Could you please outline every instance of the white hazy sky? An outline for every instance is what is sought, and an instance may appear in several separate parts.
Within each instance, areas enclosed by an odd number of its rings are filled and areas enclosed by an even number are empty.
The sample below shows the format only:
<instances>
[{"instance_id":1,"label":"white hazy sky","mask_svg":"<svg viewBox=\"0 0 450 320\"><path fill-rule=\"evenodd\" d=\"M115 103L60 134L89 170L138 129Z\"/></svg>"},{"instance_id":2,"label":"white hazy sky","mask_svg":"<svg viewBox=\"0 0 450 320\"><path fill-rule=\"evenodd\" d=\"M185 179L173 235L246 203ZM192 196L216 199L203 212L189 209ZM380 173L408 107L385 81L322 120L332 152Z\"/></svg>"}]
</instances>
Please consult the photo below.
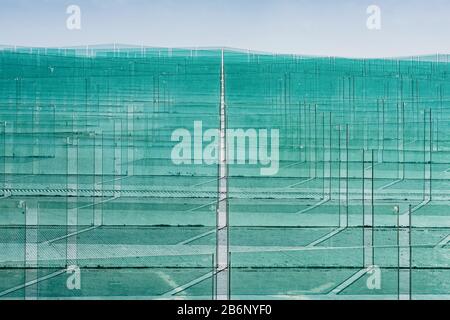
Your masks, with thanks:
<instances>
[{"instance_id":1,"label":"white hazy sky","mask_svg":"<svg viewBox=\"0 0 450 320\"><path fill-rule=\"evenodd\" d=\"M356 57L401 56L423 54L450 53L450 0L444 0L295 0L65 0L0 0L0 44L35 46L64 46L121 43L168 47L223 46L271 52ZM81 7L81 30L70 31L66 27L66 9L71 3ZM381 7L381 31L368 30L366 26L367 15L366 10L371 3Z\"/></svg>"}]
</instances>

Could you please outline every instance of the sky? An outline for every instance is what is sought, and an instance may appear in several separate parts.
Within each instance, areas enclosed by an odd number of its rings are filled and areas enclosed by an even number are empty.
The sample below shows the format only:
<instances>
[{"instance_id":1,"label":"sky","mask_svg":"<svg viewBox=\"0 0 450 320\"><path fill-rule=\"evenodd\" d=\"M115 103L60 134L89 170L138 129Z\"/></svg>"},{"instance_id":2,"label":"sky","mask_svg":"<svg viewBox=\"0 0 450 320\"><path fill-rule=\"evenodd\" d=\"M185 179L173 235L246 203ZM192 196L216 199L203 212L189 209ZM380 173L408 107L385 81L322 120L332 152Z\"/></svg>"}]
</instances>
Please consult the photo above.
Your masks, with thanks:
<instances>
[{"instance_id":1,"label":"sky","mask_svg":"<svg viewBox=\"0 0 450 320\"><path fill-rule=\"evenodd\" d=\"M278 53L351 57L387 57L445 53L450 53L450 0L234 0L0 0L0 44L24 46L57 47L119 43L163 47L228 47ZM78 5L81 11L81 30L69 30L65 24L70 15L65 12L69 5ZM368 29L366 23L370 15L366 11L371 4L380 7L381 28L377 30Z\"/></svg>"}]
</instances>

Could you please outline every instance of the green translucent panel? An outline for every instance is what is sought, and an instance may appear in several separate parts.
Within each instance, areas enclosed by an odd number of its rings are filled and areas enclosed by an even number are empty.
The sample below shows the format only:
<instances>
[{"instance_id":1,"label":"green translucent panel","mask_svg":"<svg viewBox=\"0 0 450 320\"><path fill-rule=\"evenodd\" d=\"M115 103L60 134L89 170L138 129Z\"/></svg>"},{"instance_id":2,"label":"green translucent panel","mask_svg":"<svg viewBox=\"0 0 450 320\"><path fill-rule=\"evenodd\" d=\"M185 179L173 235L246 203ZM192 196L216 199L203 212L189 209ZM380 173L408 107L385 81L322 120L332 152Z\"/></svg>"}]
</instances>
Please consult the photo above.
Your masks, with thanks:
<instances>
[{"instance_id":1,"label":"green translucent panel","mask_svg":"<svg viewBox=\"0 0 450 320\"><path fill-rule=\"evenodd\" d=\"M235 298L264 297L333 299L376 298L448 298L450 283L447 270L450 266L445 245L449 240L450 228L447 201L449 154L447 134L449 127L447 102L450 88L446 83L448 69L447 56L425 57L397 60L362 60L331 58L320 58L228 52L225 58L227 87L226 96L229 127L280 129L279 171L274 176L261 176L258 166L229 164L229 190L230 240L231 246L251 246L246 252L232 252L231 296ZM370 289L371 274L363 271L370 265L377 266L381 276L381 289ZM439 276L440 282L428 283L433 276Z\"/></svg>"},{"instance_id":2,"label":"green translucent panel","mask_svg":"<svg viewBox=\"0 0 450 320\"><path fill-rule=\"evenodd\" d=\"M180 164L173 161L173 150L178 141L172 137L178 128L190 132L194 144L197 123L201 123L201 133L220 127L221 50L162 49L122 46L66 48L1 48L0 60L0 298L28 299L65 298L163 298L216 299L215 255L220 250L216 236L220 170L217 162L205 164L203 151L209 141L203 141L200 155L191 147L192 161ZM228 161L227 182L228 235L230 256L230 293L231 298L394 299L448 298L450 283L448 252L450 229L448 186L450 171L448 56L377 60L327 58L264 54L224 50L224 92L227 129L255 131L258 143L244 142L245 164ZM260 131L279 130L278 157L269 164L261 162ZM371 288L371 265L380 273L381 288ZM80 269L81 287L72 289L72 268ZM277 165L273 175L263 175L261 169Z\"/></svg>"}]
</instances>

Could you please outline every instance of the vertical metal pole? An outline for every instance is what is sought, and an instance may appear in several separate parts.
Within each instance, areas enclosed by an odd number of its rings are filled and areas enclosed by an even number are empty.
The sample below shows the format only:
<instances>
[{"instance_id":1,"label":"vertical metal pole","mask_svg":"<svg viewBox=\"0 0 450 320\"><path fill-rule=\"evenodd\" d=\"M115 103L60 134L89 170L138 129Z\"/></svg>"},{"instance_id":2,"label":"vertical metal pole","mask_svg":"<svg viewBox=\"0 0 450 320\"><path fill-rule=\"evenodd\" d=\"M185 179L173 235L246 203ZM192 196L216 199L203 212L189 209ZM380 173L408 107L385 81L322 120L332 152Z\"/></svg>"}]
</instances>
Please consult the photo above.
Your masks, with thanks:
<instances>
[{"instance_id":1,"label":"vertical metal pole","mask_svg":"<svg viewBox=\"0 0 450 320\"><path fill-rule=\"evenodd\" d=\"M341 210L342 204L341 185L341 126L339 126L338 129L338 201L339 207L338 205L339 223L339 227L342 227Z\"/></svg>"},{"instance_id":2,"label":"vertical metal pole","mask_svg":"<svg viewBox=\"0 0 450 320\"><path fill-rule=\"evenodd\" d=\"M37 229L38 223L37 204L38 204L36 200L32 200L26 202L20 203L21 208L25 211L25 226L26 224L25 233L25 276L24 283L27 284L37 280L38 274L38 238ZM35 300L38 296L38 283L33 283L35 284L25 286L24 292L26 300Z\"/></svg>"},{"instance_id":3,"label":"vertical metal pole","mask_svg":"<svg viewBox=\"0 0 450 320\"><path fill-rule=\"evenodd\" d=\"M102 212L103 210L101 202L103 197L103 180L102 182L103 174L103 134L101 130L95 133L93 144L94 142L94 203L95 201L94 210L93 225L98 226L102 225L103 221L103 217Z\"/></svg>"},{"instance_id":4,"label":"vertical metal pole","mask_svg":"<svg viewBox=\"0 0 450 320\"><path fill-rule=\"evenodd\" d=\"M398 232L398 257L399 261L398 272L398 296L400 300L411 300L411 232L411 211L412 206L410 204L407 213L399 215L398 224L399 231Z\"/></svg>"},{"instance_id":5,"label":"vertical metal pole","mask_svg":"<svg viewBox=\"0 0 450 320\"><path fill-rule=\"evenodd\" d=\"M130 105L129 105L127 109L127 175L130 176L134 175L134 147L135 149L134 142L134 111L134 106Z\"/></svg>"},{"instance_id":6,"label":"vertical metal pole","mask_svg":"<svg viewBox=\"0 0 450 320\"><path fill-rule=\"evenodd\" d=\"M374 149L371 149L371 190L370 192L371 208L370 212L364 211L364 240L363 238L364 244L364 266L367 267L373 266L374 262L373 241L373 237L374 213L373 215L374 207L374 164L375 164L374 160L375 156Z\"/></svg>"},{"instance_id":7,"label":"vertical metal pole","mask_svg":"<svg viewBox=\"0 0 450 320\"><path fill-rule=\"evenodd\" d=\"M365 236L365 151L366 150L362 149L362 170L361 174L362 182L362 190L361 194L362 206L362 228L363 248L363 268L365 265L365 240L364 242Z\"/></svg>"},{"instance_id":8,"label":"vertical metal pole","mask_svg":"<svg viewBox=\"0 0 450 320\"><path fill-rule=\"evenodd\" d=\"M327 161L328 166L329 178L329 183L328 187L329 191L329 200L331 200L332 196L332 116L330 111L329 116L329 148L328 163Z\"/></svg>"},{"instance_id":9,"label":"vertical metal pole","mask_svg":"<svg viewBox=\"0 0 450 320\"><path fill-rule=\"evenodd\" d=\"M346 124L346 184L346 193L345 197L346 203L346 209L345 213L346 213L345 227L348 227L349 223L349 126L350 125Z\"/></svg>"},{"instance_id":10,"label":"vertical metal pole","mask_svg":"<svg viewBox=\"0 0 450 320\"><path fill-rule=\"evenodd\" d=\"M225 95L224 66L224 52L222 48L221 57L221 73L220 80L221 84L220 103L220 124L219 155L219 182L218 186L219 190L219 198L217 206L217 216L216 263L216 269L215 271L217 279L216 290L216 297L220 300L225 300L229 298L229 254L228 231L228 203L227 194L228 190L227 177L227 169L226 113Z\"/></svg>"},{"instance_id":11,"label":"vertical metal pole","mask_svg":"<svg viewBox=\"0 0 450 320\"><path fill-rule=\"evenodd\" d=\"M78 221L78 180L78 150L79 141L78 137L73 137L67 146L67 187L68 191L67 198L66 234L72 234L77 231ZM77 242L76 236L70 236L66 238L66 266L72 266L77 264Z\"/></svg>"},{"instance_id":12,"label":"vertical metal pole","mask_svg":"<svg viewBox=\"0 0 450 320\"><path fill-rule=\"evenodd\" d=\"M119 178L122 174L122 142L123 144L122 137L122 120L117 118L114 122L114 160L114 178L115 176L114 185L114 197L120 197L121 193L121 181Z\"/></svg>"}]
</instances>

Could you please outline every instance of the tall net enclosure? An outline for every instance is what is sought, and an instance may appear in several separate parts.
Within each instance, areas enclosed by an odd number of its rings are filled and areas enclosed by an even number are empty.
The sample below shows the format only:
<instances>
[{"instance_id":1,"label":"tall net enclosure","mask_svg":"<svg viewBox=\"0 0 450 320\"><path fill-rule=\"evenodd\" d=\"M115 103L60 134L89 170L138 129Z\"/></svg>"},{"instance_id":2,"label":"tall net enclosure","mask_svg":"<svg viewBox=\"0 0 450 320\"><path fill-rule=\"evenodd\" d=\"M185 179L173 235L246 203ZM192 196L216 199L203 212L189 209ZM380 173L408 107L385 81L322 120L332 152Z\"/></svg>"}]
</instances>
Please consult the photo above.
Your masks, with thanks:
<instances>
[{"instance_id":1,"label":"tall net enclosure","mask_svg":"<svg viewBox=\"0 0 450 320\"><path fill-rule=\"evenodd\" d=\"M170 49L113 45L77 48L1 48L0 57L0 299L110 298L129 299L411 299L450 298L450 217L449 208L450 148L450 93L448 56L442 55L396 59L350 59L267 54L248 51L213 49Z\"/></svg>"}]
</instances>

